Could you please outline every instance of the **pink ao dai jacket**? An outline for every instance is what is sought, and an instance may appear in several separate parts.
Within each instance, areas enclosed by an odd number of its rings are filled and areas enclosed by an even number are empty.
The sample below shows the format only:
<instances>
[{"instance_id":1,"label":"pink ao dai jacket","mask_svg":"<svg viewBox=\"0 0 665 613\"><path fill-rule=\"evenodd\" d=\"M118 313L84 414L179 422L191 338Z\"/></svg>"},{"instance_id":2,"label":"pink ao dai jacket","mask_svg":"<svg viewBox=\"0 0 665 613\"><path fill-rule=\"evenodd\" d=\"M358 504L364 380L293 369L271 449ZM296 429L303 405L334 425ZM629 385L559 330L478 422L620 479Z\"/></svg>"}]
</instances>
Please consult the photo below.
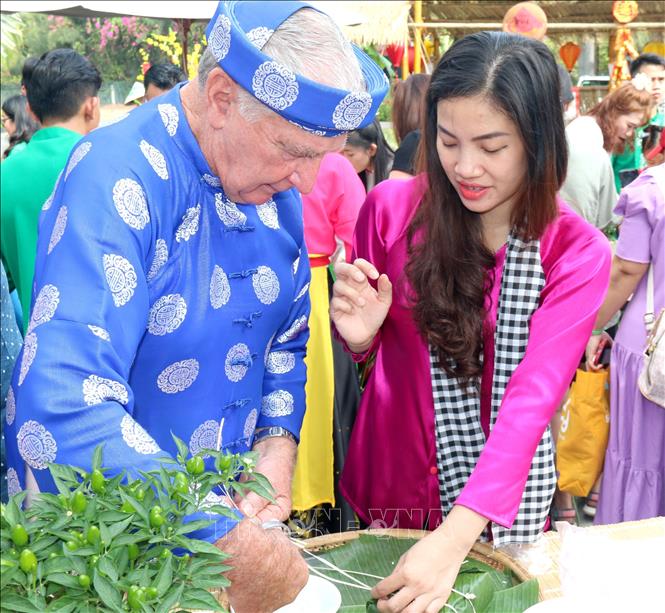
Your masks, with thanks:
<instances>
[{"instance_id":1,"label":"pink ao dai jacket","mask_svg":"<svg viewBox=\"0 0 665 613\"><path fill-rule=\"evenodd\" d=\"M393 282L393 303L373 347L377 352L375 365L362 398L341 481L342 492L363 520L404 528L436 527L442 520L438 488L433 401L427 344L417 330L406 299L404 272L407 257L406 229L424 189L423 176L407 181L387 181L378 185L368 196L359 216L354 239L355 256L369 260ZM509 529L516 516L535 448L561 401L579 363L608 286L611 258L610 247L604 236L563 203L559 201L560 215L546 230L541 240L541 253L546 282L539 307L532 317L527 352L508 384L497 419L478 462L456 502ZM486 432L489 419L496 311L506 247L497 253L484 339L485 363L481 395L481 411Z\"/></svg>"}]
</instances>

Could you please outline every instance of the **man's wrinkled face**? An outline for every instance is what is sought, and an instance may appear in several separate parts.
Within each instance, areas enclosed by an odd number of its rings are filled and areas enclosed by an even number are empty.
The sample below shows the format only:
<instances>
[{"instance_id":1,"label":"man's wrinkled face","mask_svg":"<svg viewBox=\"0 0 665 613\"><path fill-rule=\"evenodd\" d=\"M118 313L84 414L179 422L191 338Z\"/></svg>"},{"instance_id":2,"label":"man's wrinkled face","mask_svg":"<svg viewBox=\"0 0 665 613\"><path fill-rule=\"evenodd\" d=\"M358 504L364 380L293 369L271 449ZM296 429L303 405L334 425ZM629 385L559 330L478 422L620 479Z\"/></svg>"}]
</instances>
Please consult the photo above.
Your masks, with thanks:
<instances>
[{"instance_id":1,"label":"man's wrinkled face","mask_svg":"<svg viewBox=\"0 0 665 613\"><path fill-rule=\"evenodd\" d=\"M227 196L233 201L238 203L263 204L278 192L294 188L304 194L309 193L314 185L320 164L325 153L339 151L344 145L347 136L325 137L313 135L272 113L253 122L246 121L234 108L231 118L220 132L211 154L214 160L215 170L220 178Z\"/></svg>"}]
</instances>

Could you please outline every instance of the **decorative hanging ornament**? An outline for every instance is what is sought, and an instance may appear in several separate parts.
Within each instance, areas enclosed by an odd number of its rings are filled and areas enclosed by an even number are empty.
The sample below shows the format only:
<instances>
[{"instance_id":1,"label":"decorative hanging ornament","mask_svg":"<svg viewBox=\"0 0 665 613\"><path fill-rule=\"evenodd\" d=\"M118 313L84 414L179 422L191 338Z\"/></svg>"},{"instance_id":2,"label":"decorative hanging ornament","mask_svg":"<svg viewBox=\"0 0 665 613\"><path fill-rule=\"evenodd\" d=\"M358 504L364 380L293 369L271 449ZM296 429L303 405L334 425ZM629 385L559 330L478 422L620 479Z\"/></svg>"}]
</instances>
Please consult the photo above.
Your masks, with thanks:
<instances>
[{"instance_id":1,"label":"decorative hanging ornament","mask_svg":"<svg viewBox=\"0 0 665 613\"><path fill-rule=\"evenodd\" d=\"M543 39L546 33L548 24L546 15L542 8L532 2L520 2L509 9L506 13L503 20L503 31L522 35L539 40Z\"/></svg>"},{"instance_id":2,"label":"decorative hanging ornament","mask_svg":"<svg viewBox=\"0 0 665 613\"><path fill-rule=\"evenodd\" d=\"M615 54L614 65L610 77L610 91L613 91L630 79L630 75L628 57L633 58L637 57L638 53L633 43L631 32L628 24L636 18L638 14L638 3L633 0L615 0L612 9L612 14L617 24L617 28L613 50Z\"/></svg>"},{"instance_id":3,"label":"decorative hanging ornament","mask_svg":"<svg viewBox=\"0 0 665 613\"><path fill-rule=\"evenodd\" d=\"M580 45L570 41L560 47L559 54L567 69L569 73L572 71L579 57L580 53Z\"/></svg>"}]
</instances>

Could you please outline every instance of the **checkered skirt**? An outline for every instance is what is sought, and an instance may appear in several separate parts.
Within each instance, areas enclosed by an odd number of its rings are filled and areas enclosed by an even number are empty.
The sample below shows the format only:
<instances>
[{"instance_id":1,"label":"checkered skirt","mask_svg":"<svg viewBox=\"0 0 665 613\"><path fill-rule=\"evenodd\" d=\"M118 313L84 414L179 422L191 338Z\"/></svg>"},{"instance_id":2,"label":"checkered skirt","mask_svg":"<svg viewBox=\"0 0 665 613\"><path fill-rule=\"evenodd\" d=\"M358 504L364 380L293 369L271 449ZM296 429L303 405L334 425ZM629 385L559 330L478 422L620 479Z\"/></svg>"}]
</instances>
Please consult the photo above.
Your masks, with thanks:
<instances>
[{"instance_id":1,"label":"checkered skirt","mask_svg":"<svg viewBox=\"0 0 665 613\"><path fill-rule=\"evenodd\" d=\"M480 380L476 380L465 386L438 367L436 351L430 346L430 365L434 403L440 499L444 516L449 512L476 465L485 442L480 419ZM529 320L539 305L540 294L545 284L540 255L540 241L524 242L512 234L509 238L501 284L496 328L490 428L494 426L506 387L515 369L524 357L529 337ZM538 445L531 466L517 515L512 527L508 529L493 523L491 527L495 545L533 542L542 531L547 518L556 483L552 438L549 426Z\"/></svg>"}]
</instances>

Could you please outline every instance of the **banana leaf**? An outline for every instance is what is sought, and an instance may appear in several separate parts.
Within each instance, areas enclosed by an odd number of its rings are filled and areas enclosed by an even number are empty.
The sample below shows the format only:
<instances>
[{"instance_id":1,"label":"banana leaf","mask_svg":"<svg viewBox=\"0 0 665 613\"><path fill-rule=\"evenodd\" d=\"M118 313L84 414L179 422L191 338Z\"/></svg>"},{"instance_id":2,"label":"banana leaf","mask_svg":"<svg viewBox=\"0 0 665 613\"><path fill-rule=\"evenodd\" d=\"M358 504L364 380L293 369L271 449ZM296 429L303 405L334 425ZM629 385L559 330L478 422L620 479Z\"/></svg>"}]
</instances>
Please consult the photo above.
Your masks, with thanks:
<instances>
[{"instance_id":1,"label":"banana leaf","mask_svg":"<svg viewBox=\"0 0 665 613\"><path fill-rule=\"evenodd\" d=\"M534 580L519 584L509 570L499 571L479 561L467 557L460 570L453 588L464 594L474 594L472 601L460 594L453 593L448 601L449 607L442 608L441 613L521 613L538 602L538 583ZM392 572L401 557L417 540L361 534L358 539L316 554L316 558L308 556L309 565L330 579L350 583L354 581L327 566L321 559L326 560L366 585L370 588ZM369 613L377 610L375 601L371 600L369 589L337 584L343 599L339 613Z\"/></svg>"}]
</instances>

